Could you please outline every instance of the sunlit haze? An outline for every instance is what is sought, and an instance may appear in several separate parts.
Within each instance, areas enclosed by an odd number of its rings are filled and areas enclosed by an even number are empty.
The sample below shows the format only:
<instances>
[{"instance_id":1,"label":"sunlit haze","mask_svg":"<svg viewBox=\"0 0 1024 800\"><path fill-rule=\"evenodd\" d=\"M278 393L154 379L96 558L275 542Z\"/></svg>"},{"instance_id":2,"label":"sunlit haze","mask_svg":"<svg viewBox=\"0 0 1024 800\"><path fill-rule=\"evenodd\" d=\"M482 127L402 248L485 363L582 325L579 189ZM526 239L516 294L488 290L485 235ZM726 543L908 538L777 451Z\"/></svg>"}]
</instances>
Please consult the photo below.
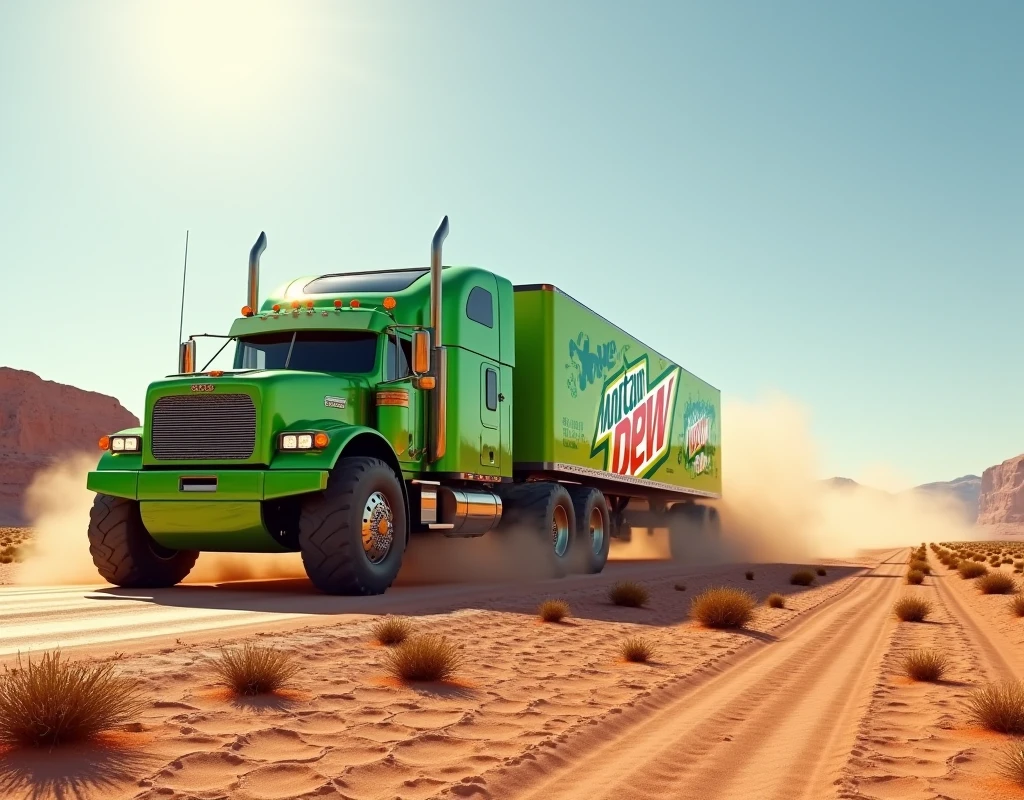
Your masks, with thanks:
<instances>
[{"instance_id":1,"label":"sunlit haze","mask_svg":"<svg viewBox=\"0 0 1024 800\"><path fill-rule=\"evenodd\" d=\"M5 311L0 322L0 364L115 396L140 415L147 383L175 369L185 230L190 230L185 333L225 332L244 302L247 251L261 230L267 232L262 291L304 274L424 265L434 227L445 213L452 219L444 261L490 268L517 283L553 283L721 389L726 406L781 392L811 420L821 475L847 475L890 489L977 472L1024 449L1020 355L1024 249L1024 5L1015 2L705 3L126 2L48 3L6 0L0 6L0 228ZM785 471L789 455L783 444L772 462Z\"/></svg>"}]
</instances>

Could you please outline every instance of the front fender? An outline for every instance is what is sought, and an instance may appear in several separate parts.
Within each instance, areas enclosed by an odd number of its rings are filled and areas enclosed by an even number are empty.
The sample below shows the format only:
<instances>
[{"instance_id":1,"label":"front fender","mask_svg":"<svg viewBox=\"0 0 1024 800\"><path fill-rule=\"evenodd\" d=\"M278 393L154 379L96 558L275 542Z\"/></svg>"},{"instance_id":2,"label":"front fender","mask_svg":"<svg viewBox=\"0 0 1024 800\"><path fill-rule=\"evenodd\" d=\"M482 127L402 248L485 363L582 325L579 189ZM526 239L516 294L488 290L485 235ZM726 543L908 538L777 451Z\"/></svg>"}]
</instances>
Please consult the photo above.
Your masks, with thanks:
<instances>
[{"instance_id":1,"label":"front fender","mask_svg":"<svg viewBox=\"0 0 1024 800\"><path fill-rule=\"evenodd\" d=\"M298 452L289 452L277 451L270 464L270 470L283 469L291 470L304 469L329 470L333 468L345 449L356 437L368 435L373 437L393 455L393 449L388 441L375 429L359 425L353 425L335 420L315 420L285 428L278 433L305 430L323 431L328 434L330 441L327 447L320 451ZM394 465L398 463L397 456L393 456Z\"/></svg>"},{"instance_id":2,"label":"front fender","mask_svg":"<svg viewBox=\"0 0 1024 800\"><path fill-rule=\"evenodd\" d=\"M108 450L101 453L95 471L109 471L142 470L142 452L134 453L114 453ZM142 426L138 426L107 434L112 437L119 435L134 435L142 437L143 441L142 448L144 449L146 445Z\"/></svg>"}]
</instances>

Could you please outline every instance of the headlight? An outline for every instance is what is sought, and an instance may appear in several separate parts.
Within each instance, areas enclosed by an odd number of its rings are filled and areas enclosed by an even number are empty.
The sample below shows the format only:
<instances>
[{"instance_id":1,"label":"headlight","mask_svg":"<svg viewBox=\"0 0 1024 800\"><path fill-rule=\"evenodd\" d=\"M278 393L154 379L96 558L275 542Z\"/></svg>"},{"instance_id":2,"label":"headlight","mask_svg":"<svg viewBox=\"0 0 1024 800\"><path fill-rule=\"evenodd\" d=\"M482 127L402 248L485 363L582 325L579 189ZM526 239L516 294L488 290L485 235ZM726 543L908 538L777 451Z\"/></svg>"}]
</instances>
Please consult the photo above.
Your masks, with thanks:
<instances>
[{"instance_id":1,"label":"headlight","mask_svg":"<svg viewBox=\"0 0 1024 800\"><path fill-rule=\"evenodd\" d=\"M141 451L141 437L136 435L129 435L127 436L117 436L103 437L108 439L109 445L109 450L115 453L137 453Z\"/></svg>"},{"instance_id":2,"label":"headlight","mask_svg":"<svg viewBox=\"0 0 1024 800\"><path fill-rule=\"evenodd\" d=\"M317 450L325 448L329 442L328 434L321 432L310 431L308 432L285 433L280 435L279 440L279 449L287 451L306 451Z\"/></svg>"}]
</instances>

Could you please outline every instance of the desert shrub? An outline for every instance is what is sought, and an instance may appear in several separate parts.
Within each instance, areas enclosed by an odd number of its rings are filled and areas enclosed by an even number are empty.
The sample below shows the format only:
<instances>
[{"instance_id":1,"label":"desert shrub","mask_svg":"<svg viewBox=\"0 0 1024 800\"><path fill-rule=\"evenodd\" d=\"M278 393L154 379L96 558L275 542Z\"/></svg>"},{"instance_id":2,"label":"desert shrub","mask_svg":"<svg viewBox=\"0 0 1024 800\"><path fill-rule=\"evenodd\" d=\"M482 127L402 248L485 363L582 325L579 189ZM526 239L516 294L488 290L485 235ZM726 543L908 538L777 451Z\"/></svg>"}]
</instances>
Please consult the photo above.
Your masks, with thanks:
<instances>
[{"instance_id":1,"label":"desert shrub","mask_svg":"<svg viewBox=\"0 0 1024 800\"><path fill-rule=\"evenodd\" d=\"M294 655L287 651L250 643L246 643L242 648L223 649L214 662L213 669L220 682L238 694L248 696L270 693L286 687L292 680L298 669Z\"/></svg>"},{"instance_id":2,"label":"desert shrub","mask_svg":"<svg viewBox=\"0 0 1024 800\"><path fill-rule=\"evenodd\" d=\"M543 602L538 609L538 614L541 620L545 622L559 622L569 615L569 604L563 600L550 599Z\"/></svg>"},{"instance_id":3,"label":"desert shrub","mask_svg":"<svg viewBox=\"0 0 1024 800\"><path fill-rule=\"evenodd\" d=\"M1017 735L1024 734L1024 682L1009 682L998 684L991 684L974 691L968 698L968 709L973 720L984 727L998 732Z\"/></svg>"},{"instance_id":4,"label":"desert shrub","mask_svg":"<svg viewBox=\"0 0 1024 800\"><path fill-rule=\"evenodd\" d=\"M647 589L638 583L630 581L623 581L615 584L609 591L609 598L612 603L616 605L628 607L642 607L647 604L649 597L649 593Z\"/></svg>"},{"instance_id":5,"label":"desert shrub","mask_svg":"<svg viewBox=\"0 0 1024 800\"><path fill-rule=\"evenodd\" d=\"M998 768L1001 775L1012 782L1024 787L1024 742L1016 741L1008 746L1001 755L998 762Z\"/></svg>"},{"instance_id":6,"label":"desert shrub","mask_svg":"<svg viewBox=\"0 0 1024 800\"><path fill-rule=\"evenodd\" d=\"M1013 563L1013 559L1009 557L1003 557L1001 563L1004 564L1011 564Z\"/></svg>"},{"instance_id":7,"label":"desert shrub","mask_svg":"<svg viewBox=\"0 0 1024 800\"><path fill-rule=\"evenodd\" d=\"M976 562L985 562L985 557L981 554L975 553L971 555L971 559Z\"/></svg>"},{"instance_id":8,"label":"desert shrub","mask_svg":"<svg viewBox=\"0 0 1024 800\"><path fill-rule=\"evenodd\" d=\"M814 582L814 574L808 570L801 570L791 574L790 582L792 585L809 586Z\"/></svg>"},{"instance_id":9,"label":"desert shrub","mask_svg":"<svg viewBox=\"0 0 1024 800\"><path fill-rule=\"evenodd\" d=\"M909 569L919 571L926 575L930 574L931 568L927 561L916 559L909 564Z\"/></svg>"},{"instance_id":10,"label":"desert shrub","mask_svg":"<svg viewBox=\"0 0 1024 800\"><path fill-rule=\"evenodd\" d=\"M5 668L0 680L0 744L20 746L49 747L90 739L101 733L121 727L133 720L144 708L138 681L115 673L113 663L92 664L66 660L59 651L44 653L37 662L29 658L23 667L20 656L14 669Z\"/></svg>"},{"instance_id":11,"label":"desert shrub","mask_svg":"<svg viewBox=\"0 0 1024 800\"><path fill-rule=\"evenodd\" d=\"M1009 605L1011 613L1018 617L1024 617L1024 594L1017 593L1010 601Z\"/></svg>"},{"instance_id":12,"label":"desert shrub","mask_svg":"<svg viewBox=\"0 0 1024 800\"><path fill-rule=\"evenodd\" d=\"M690 616L705 626L711 628L734 628L741 627L749 621L756 605L756 599L746 591L724 587L706 589L693 598L690 611Z\"/></svg>"},{"instance_id":13,"label":"desert shrub","mask_svg":"<svg viewBox=\"0 0 1024 800\"><path fill-rule=\"evenodd\" d=\"M1013 563L1015 568L1024 568L1024 561L1014 561Z\"/></svg>"},{"instance_id":14,"label":"desert shrub","mask_svg":"<svg viewBox=\"0 0 1024 800\"><path fill-rule=\"evenodd\" d=\"M910 652L903 660L902 667L904 674L913 680L932 682L940 680L948 668L948 658L941 652L936 650L920 649Z\"/></svg>"},{"instance_id":15,"label":"desert shrub","mask_svg":"<svg viewBox=\"0 0 1024 800\"><path fill-rule=\"evenodd\" d=\"M627 639L621 644L619 649L620 655L625 661L635 663L647 663L654 657L655 649L648 639L638 636Z\"/></svg>"},{"instance_id":16,"label":"desert shrub","mask_svg":"<svg viewBox=\"0 0 1024 800\"><path fill-rule=\"evenodd\" d=\"M402 681L442 681L451 679L462 666L463 658L458 648L442 636L427 634L411 638L387 652L384 663L385 670L392 676Z\"/></svg>"},{"instance_id":17,"label":"desert shrub","mask_svg":"<svg viewBox=\"0 0 1024 800\"><path fill-rule=\"evenodd\" d=\"M389 615L375 622L371 628L371 632L375 640L382 645L389 646L399 644L407 639L413 632L412 622L404 618Z\"/></svg>"},{"instance_id":18,"label":"desert shrub","mask_svg":"<svg viewBox=\"0 0 1024 800\"><path fill-rule=\"evenodd\" d=\"M752 571L747 571L746 570L745 575L746 580L754 580L754 572Z\"/></svg>"},{"instance_id":19,"label":"desert shrub","mask_svg":"<svg viewBox=\"0 0 1024 800\"><path fill-rule=\"evenodd\" d=\"M767 605L772 608L785 608L785 598L782 594L774 593L768 596L766 600Z\"/></svg>"},{"instance_id":20,"label":"desert shrub","mask_svg":"<svg viewBox=\"0 0 1024 800\"><path fill-rule=\"evenodd\" d=\"M676 583L674 587L675 591L686 591L686 585L682 583Z\"/></svg>"},{"instance_id":21,"label":"desert shrub","mask_svg":"<svg viewBox=\"0 0 1024 800\"><path fill-rule=\"evenodd\" d=\"M823 577L827 575L827 571L823 568L818 567L816 571L817 576Z\"/></svg>"},{"instance_id":22,"label":"desert shrub","mask_svg":"<svg viewBox=\"0 0 1024 800\"><path fill-rule=\"evenodd\" d=\"M992 572L978 579L976 585L982 594L1011 594L1016 592L1017 588L1016 584L1011 575L1001 572Z\"/></svg>"},{"instance_id":23,"label":"desert shrub","mask_svg":"<svg viewBox=\"0 0 1024 800\"><path fill-rule=\"evenodd\" d=\"M893 609L895 614L901 621L910 622L920 622L924 621L932 609L931 603L924 599L909 595L901 598L895 603Z\"/></svg>"},{"instance_id":24,"label":"desert shrub","mask_svg":"<svg viewBox=\"0 0 1024 800\"><path fill-rule=\"evenodd\" d=\"M975 561L962 561L957 569L962 579L972 579L980 577L988 573L988 569L982 564Z\"/></svg>"},{"instance_id":25,"label":"desert shrub","mask_svg":"<svg viewBox=\"0 0 1024 800\"><path fill-rule=\"evenodd\" d=\"M924 579L924 573L918 570L910 570L906 576L906 584L919 585L923 583Z\"/></svg>"}]
</instances>

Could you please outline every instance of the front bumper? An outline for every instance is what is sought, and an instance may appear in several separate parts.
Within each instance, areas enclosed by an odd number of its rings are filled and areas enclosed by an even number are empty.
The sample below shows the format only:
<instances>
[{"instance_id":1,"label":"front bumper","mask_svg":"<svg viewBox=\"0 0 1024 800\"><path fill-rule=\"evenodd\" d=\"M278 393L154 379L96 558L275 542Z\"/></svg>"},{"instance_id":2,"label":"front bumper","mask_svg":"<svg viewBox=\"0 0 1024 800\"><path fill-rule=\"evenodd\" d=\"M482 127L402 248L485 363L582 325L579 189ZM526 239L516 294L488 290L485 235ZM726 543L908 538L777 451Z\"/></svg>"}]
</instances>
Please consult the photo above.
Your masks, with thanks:
<instances>
[{"instance_id":1,"label":"front bumper","mask_svg":"<svg viewBox=\"0 0 1024 800\"><path fill-rule=\"evenodd\" d=\"M325 490L329 473L325 470L215 470L162 470L158 471L110 470L93 471L88 474L87 487L93 492L143 501L192 501L201 500L205 502L271 500L294 495Z\"/></svg>"}]
</instances>

